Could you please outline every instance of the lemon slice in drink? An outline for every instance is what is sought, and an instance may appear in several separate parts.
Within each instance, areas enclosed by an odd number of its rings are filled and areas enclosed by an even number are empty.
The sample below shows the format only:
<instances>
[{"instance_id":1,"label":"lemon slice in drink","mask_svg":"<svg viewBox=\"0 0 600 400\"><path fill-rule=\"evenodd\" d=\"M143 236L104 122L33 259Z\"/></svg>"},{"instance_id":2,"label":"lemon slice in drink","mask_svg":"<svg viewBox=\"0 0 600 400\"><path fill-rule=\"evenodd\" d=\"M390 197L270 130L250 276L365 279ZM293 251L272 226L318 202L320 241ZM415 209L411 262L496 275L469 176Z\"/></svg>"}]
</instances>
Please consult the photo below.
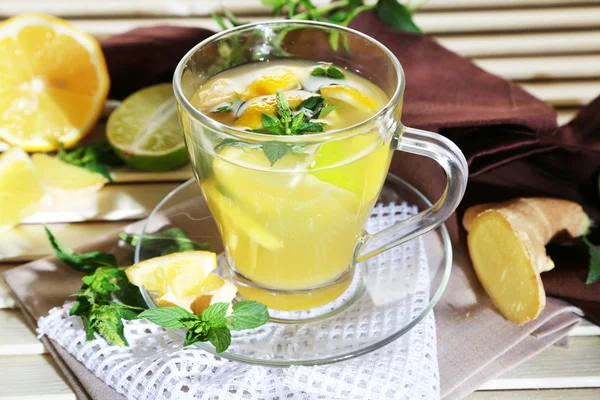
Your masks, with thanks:
<instances>
[{"instance_id":1,"label":"lemon slice in drink","mask_svg":"<svg viewBox=\"0 0 600 400\"><path fill-rule=\"evenodd\" d=\"M376 100L364 94L356 88L344 85L333 84L333 85L322 86L320 89L320 93L324 98L336 100L350 105L356 108L370 112L374 111L381 106Z\"/></svg>"},{"instance_id":2,"label":"lemon slice in drink","mask_svg":"<svg viewBox=\"0 0 600 400\"><path fill-rule=\"evenodd\" d=\"M173 94L172 85L165 83L144 88L128 97L123 102L110 116L107 123L107 138L119 156L128 163L142 170L151 171L164 171L183 165L187 160L183 134L177 117L176 102Z\"/></svg>"},{"instance_id":3,"label":"lemon slice in drink","mask_svg":"<svg viewBox=\"0 0 600 400\"><path fill-rule=\"evenodd\" d=\"M250 216L238 207L232 198L222 193L223 189L219 190L211 180L202 184L213 210L217 209L221 222L225 224L228 230L234 230L238 229L244 232L248 235L256 242L266 249L273 251L283 247L283 243L275 236Z\"/></svg>"},{"instance_id":4,"label":"lemon slice in drink","mask_svg":"<svg viewBox=\"0 0 600 400\"><path fill-rule=\"evenodd\" d=\"M44 191L38 177L34 166L29 157L24 151L19 148L14 148L0 155L0 231L6 229L11 228L19 223L26 218L38 211L42 199L44 195Z\"/></svg>"},{"instance_id":5,"label":"lemon slice in drink","mask_svg":"<svg viewBox=\"0 0 600 400\"><path fill-rule=\"evenodd\" d=\"M293 71L287 68L280 67L267 72L252 82L246 91L240 95L240 98L245 101L260 96L275 94L277 90L286 91L300 88L300 81Z\"/></svg>"}]
</instances>

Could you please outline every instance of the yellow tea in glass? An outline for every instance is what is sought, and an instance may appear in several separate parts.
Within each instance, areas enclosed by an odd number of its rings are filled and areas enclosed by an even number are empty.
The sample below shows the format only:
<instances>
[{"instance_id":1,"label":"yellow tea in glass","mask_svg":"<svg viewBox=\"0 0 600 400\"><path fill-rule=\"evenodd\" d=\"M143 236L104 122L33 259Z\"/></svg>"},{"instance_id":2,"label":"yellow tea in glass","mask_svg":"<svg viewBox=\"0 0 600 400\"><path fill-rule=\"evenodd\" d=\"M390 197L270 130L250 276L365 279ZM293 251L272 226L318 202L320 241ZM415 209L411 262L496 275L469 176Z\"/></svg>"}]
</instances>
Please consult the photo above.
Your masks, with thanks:
<instances>
[{"instance_id":1,"label":"yellow tea in glass","mask_svg":"<svg viewBox=\"0 0 600 400\"><path fill-rule=\"evenodd\" d=\"M260 301L275 309L292 310L310 309L332 301L346 289L351 280L356 262L433 228L455 207L456 198L439 202L437 212L430 211L408 224L400 224L374 235L367 235L363 228L383 186L393 153L406 129L399 122L404 84L401 69L396 59L381 44L353 31L324 25L286 22L253 25L225 32L200 44L182 61L175 75L175 88L187 146L194 171L222 238L228 266L236 280L240 294L247 298ZM426 135L426 146L415 144L412 152L455 160L457 156L436 143L445 140L414 130L413 137ZM343 35L344 49L333 49L328 38L334 32Z\"/></svg>"}]
</instances>

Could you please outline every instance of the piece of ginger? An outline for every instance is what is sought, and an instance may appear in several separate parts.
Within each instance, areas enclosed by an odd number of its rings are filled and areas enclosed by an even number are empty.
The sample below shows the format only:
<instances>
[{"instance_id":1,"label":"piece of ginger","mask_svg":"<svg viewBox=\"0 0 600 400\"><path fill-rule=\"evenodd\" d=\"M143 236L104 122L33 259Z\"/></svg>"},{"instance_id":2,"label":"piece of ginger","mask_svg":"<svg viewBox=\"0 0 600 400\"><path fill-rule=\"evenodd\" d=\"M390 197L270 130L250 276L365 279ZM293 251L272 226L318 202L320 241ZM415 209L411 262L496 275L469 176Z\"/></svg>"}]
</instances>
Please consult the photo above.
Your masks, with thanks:
<instances>
[{"instance_id":1,"label":"piece of ginger","mask_svg":"<svg viewBox=\"0 0 600 400\"><path fill-rule=\"evenodd\" d=\"M565 200L546 198L521 198L505 202L481 204L467 209L463 218L463 225L468 232L468 247L473 266L482 285L499 311L509 320L520 325L537 318L545 306L546 299L540 273L554 268L554 263L547 255L545 246L549 241L576 237L587 233L591 222L579 204Z\"/></svg>"}]
</instances>

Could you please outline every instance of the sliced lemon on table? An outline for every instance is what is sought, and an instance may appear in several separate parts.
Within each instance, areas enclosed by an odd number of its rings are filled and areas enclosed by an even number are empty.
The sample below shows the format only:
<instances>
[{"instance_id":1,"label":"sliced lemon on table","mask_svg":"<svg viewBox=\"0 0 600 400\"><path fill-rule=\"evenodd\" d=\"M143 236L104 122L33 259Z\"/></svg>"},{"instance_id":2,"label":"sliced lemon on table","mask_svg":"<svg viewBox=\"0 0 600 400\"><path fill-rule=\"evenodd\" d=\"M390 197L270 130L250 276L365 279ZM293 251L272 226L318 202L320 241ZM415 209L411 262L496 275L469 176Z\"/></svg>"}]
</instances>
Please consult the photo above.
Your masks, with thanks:
<instances>
[{"instance_id":1,"label":"sliced lemon on table","mask_svg":"<svg viewBox=\"0 0 600 400\"><path fill-rule=\"evenodd\" d=\"M178 119L175 99L171 83L165 83L148 87L138 91L126 98L109 117L107 123L107 138L117 154L128 163L142 170L151 171L165 171L182 165L188 160L184 142L184 136Z\"/></svg>"},{"instance_id":2,"label":"sliced lemon on table","mask_svg":"<svg viewBox=\"0 0 600 400\"><path fill-rule=\"evenodd\" d=\"M293 71L287 68L278 67L265 73L251 83L247 90L239 97L245 101L256 97L275 94L277 90L286 91L300 88L300 81Z\"/></svg>"},{"instance_id":3,"label":"sliced lemon on table","mask_svg":"<svg viewBox=\"0 0 600 400\"><path fill-rule=\"evenodd\" d=\"M72 201L74 197L82 197L97 192L107 183L107 179L103 175L89 171L83 168L69 164L56 157L50 156L46 154L34 154L31 158L41 182L47 191L55 196L55 200Z\"/></svg>"},{"instance_id":4,"label":"sliced lemon on table","mask_svg":"<svg viewBox=\"0 0 600 400\"><path fill-rule=\"evenodd\" d=\"M326 99L331 99L343 102L356 108L371 112L377 109L380 105L377 101L369 96L364 94L356 88L344 85L332 84L334 85L321 86L320 91L321 95Z\"/></svg>"},{"instance_id":5,"label":"sliced lemon on table","mask_svg":"<svg viewBox=\"0 0 600 400\"><path fill-rule=\"evenodd\" d=\"M215 253L204 251L191 251L171 254L146 260L127 268L125 271L129 281L136 286L141 286L154 293L158 298L158 305L162 307L177 305L199 314L211 304L218 302L231 302L237 293L236 286L211 272L217 267Z\"/></svg>"},{"instance_id":6,"label":"sliced lemon on table","mask_svg":"<svg viewBox=\"0 0 600 400\"><path fill-rule=\"evenodd\" d=\"M27 151L54 151L62 143L67 147L74 145L91 130L102 112L109 88L109 78L105 60L100 46L94 38L61 19L43 14L26 14L11 18L0 24L0 110L0 139L14 146L18 146Z\"/></svg>"},{"instance_id":7,"label":"sliced lemon on table","mask_svg":"<svg viewBox=\"0 0 600 400\"><path fill-rule=\"evenodd\" d=\"M24 151L19 148L14 148L0 155L0 230L8 229L18 224L24 219L38 211L44 192L42 185L39 180L36 170L28 155Z\"/></svg>"}]
</instances>

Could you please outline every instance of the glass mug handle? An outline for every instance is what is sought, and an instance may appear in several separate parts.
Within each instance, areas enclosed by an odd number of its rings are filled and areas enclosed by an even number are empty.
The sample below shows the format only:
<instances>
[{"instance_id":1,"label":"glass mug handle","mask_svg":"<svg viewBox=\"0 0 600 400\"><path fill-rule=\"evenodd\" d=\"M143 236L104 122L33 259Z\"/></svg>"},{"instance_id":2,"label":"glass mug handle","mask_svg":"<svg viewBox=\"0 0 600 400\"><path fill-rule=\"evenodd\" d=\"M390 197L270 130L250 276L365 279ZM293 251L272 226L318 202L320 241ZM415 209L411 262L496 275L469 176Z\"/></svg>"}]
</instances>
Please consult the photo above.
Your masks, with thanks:
<instances>
[{"instance_id":1,"label":"glass mug handle","mask_svg":"<svg viewBox=\"0 0 600 400\"><path fill-rule=\"evenodd\" d=\"M438 201L429 208L411 217L397 223L377 233L364 235L361 246L357 249L357 261L362 261L423 234L442 224L455 211L463 196L466 188L468 175L468 166L465 158L461 151L453 142L439 134L422 130L406 127L401 127L404 131L400 138L397 150L428 157L434 160L444 169L447 179L446 188Z\"/></svg>"}]
</instances>

